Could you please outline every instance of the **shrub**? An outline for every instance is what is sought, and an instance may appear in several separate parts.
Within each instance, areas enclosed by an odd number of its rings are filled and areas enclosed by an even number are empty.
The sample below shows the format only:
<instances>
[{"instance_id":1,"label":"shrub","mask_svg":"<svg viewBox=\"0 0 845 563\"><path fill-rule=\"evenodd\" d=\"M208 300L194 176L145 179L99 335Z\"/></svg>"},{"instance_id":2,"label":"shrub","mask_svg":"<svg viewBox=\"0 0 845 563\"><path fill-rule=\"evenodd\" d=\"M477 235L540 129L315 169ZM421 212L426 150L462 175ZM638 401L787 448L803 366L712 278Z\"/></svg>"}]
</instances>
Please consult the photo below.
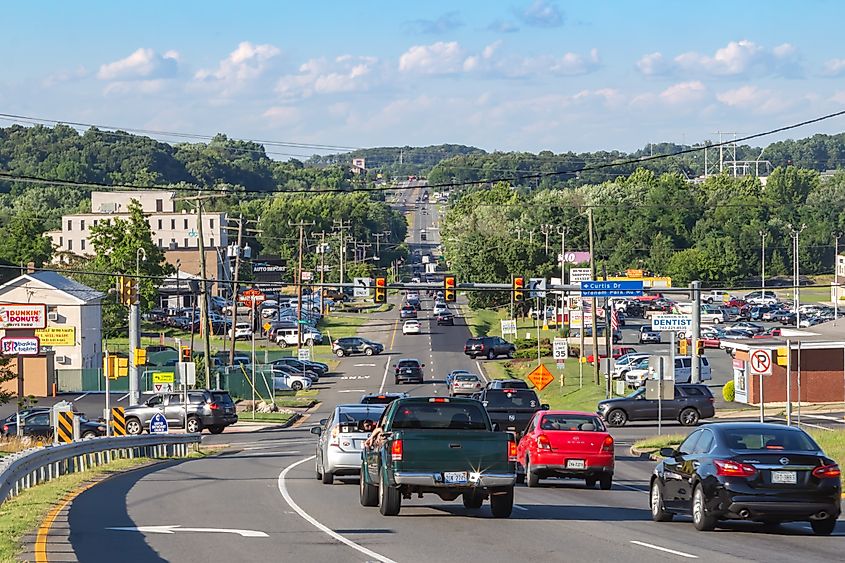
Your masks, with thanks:
<instances>
[{"instance_id":1,"label":"shrub","mask_svg":"<svg viewBox=\"0 0 845 563\"><path fill-rule=\"evenodd\" d=\"M733 402L735 399L735 385L733 380L729 380L724 386L722 390L723 398L728 402Z\"/></svg>"}]
</instances>

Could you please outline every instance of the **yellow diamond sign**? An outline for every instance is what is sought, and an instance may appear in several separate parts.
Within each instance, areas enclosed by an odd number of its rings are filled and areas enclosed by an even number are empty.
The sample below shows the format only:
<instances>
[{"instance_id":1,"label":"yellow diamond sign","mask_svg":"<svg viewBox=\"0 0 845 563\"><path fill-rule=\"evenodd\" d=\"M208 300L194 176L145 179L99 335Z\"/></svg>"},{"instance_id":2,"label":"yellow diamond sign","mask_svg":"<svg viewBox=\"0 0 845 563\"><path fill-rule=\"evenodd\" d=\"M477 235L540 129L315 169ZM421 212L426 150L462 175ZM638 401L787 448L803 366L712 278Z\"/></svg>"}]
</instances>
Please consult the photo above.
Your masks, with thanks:
<instances>
[{"instance_id":1,"label":"yellow diamond sign","mask_svg":"<svg viewBox=\"0 0 845 563\"><path fill-rule=\"evenodd\" d=\"M527 376L527 379L532 382L539 392L541 391L554 380L554 377L544 365L540 364Z\"/></svg>"}]
</instances>

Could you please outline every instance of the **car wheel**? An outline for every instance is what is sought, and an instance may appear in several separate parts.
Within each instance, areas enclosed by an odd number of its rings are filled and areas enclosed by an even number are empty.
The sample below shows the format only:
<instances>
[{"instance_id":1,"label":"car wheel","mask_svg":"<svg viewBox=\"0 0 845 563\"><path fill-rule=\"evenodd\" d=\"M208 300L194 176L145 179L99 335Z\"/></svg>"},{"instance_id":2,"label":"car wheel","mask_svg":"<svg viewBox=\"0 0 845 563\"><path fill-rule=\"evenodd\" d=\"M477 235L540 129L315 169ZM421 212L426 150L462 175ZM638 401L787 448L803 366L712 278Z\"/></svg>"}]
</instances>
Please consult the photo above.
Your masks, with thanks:
<instances>
[{"instance_id":1,"label":"car wheel","mask_svg":"<svg viewBox=\"0 0 845 563\"><path fill-rule=\"evenodd\" d=\"M342 349L338 349L335 353L337 357L341 358L344 357L345 353Z\"/></svg>"},{"instance_id":2,"label":"car wheel","mask_svg":"<svg viewBox=\"0 0 845 563\"><path fill-rule=\"evenodd\" d=\"M682 410L679 416L679 421L682 425L687 426L692 426L697 424L700 419L700 414L695 408L689 407Z\"/></svg>"},{"instance_id":3,"label":"car wheel","mask_svg":"<svg viewBox=\"0 0 845 563\"><path fill-rule=\"evenodd\" d=\"M359 498L361 506L372 507L379 505L379 497L378 499L379 492L376 486L367 483L364 477L364 466L362 466L360 473Z\"/></svg>"},{"instance_id":4,"label":"car wheel","mask_svg":"<svg viewBox=\"0 0 845 563\"><path fill-rule=\"evenodd\" d=\"M705 497L701 485L696 485L693 494L692 511L693 523L696 529L700 531L710 531L714 529L717 521L716 518L707 514Z\"/></svg>"},{"instance_id":5,"label":"car wheel","mask_svg":"<svg viewBox=\"0 0 845 563\"><path fill-rule=\"evenodd\" d=\"M186 431L189 433L200 433L202 430L202 424L198 417L193 416L189 416L187 420L186 427Z\"/></svg>"},{"instance_id":6,"label":"car wheel","mask_svg":"<svg viewBox=\"0 0 845 563\"><path fill-rule=\"evenodd\" d=\"M463 504L466 509L478 509L482 507L483 501L483 497L480 493L476 492L465 492L462 496Z\"/></svg>"},{"instance_id":7,"label":"car wheel","mask_svg":"<svg viewBox=\"0 0 845 563\"><path fill-rule=\"evenodd\" d=\"M219 434L223 432L225 427L221 425L214 425L216 426L212 426L208 427L210 433L213 434Z\"/></svg>"},{"instance_id":8,"label":"car wheel","mask_svg":"<svg viewBox=\"0 0 845 563\"><path fill-rule=\"evenodd\" d=\"M379 499L379 512L384 516L394 516L399 514L401 507L401 495L397 487L392 487L388 485L383 472L380 472Z\"/></svg>"},{"instance_id":9,"label":"car wheel","mask_svg":"<svg viewBox=\"0 0 845 563\"><path fill-rule=\"evenodd\" d=\"M374 352L372 348L366 348L364 351L365 355L368 356L372 356Z\"/></svg>"},{"instance_id":10,"label":"car wheel","mask_svg":"<svg viewBox=\"0 0 845 563\"><path fill-rule=\"evenodd\" d=\"M493 350L490 350L487 355L487 358L488 360L492 360L496 358L496 355Z\"/></svg>"},{"instance_id":11,"label":"car wheel","mask_svg":"<svg viewBox=\"0 0 845 563\"><path fill-rule=\"evenodd\" d=\"M828 518L821 520L814 520L810 521L811 527L815 535L831 535L834 530L836 526L836 518Z\"/></svg>"},{"instance_id":12,"label":"car wheel","mask_svg":"<svg viewBox=\"0 0 845 563\"><path fill-rule=\"evenodd\" d=\"M324 467L322 469L322 475L321 479L322 483L326 485L330 485L333 484L334 476L331 472L326 471Z\"/></svg>"},{"instance_id":13,"label":"car wheel","mask_svg":"<svg viewBox=\"0 0 845 563\"><path fill-rule=\"evenodd\" d=\"M394 383L395 385L399 385L400 384L400 380L397 378L395 378Z\"/></svg>"},{"instance_id":14,"label":"car wheel","mask_svg":"<svg viewBox=\"0 0 845 563\"><path fill-rule=\"evenodd\" d=\"M531 470L530 458L526 458L525 470L526 476L526 485L531 488L539 487L540 478L539 474Z\"/></svg>"},{"instance_id":15,"label":"car wheel","mask_svg":"<svg viewBox=\"0 0 845 563\"><path fill-rule=\"evenodd\" d=\"M490 503L492 514L494 518L509 518L513 510L514 492L514 487L509 487L505 492L497 494L495 492L490 495Z\"/></svg>"},{"instance_id":16,"label":"car wheel","mask_svg":"<svg viewBox=\"0 0 845 563\"><path fill-rule=\"evenodd\" d=\"M608 424L612 426L622 426L626 423L628 418L626 413L619 409L614 409L608 413L607 420Z\"/></svg>"},{"instance_id":17,"label":"car wheel","mask_svg":"<svg viewBox=\"0 0 845 563\"><path fill-rule=\"evenodd\" d=\"M604 472L599 478L599 483L601 490L610 490L612 487L613 473L609 472Z\"/></svg>"},{"instance_id":18,"label":"car wheel","mask_svg":"<svg viewBox=\"0 0 845 563\"><path fill-rule=\"evenodd\" d=\"M595 475L591 475L585 478L586 487L590 489L594 489L597 481Z\"/></svg>"},{"instance_id":19,"label":"car wheel","mask_svg":"<svg viewBox=\"0 0 845 563\"><path fill-rule=\"evenodd\" d=\"M658 480L656 478L652 480L650 494L650 508L653 521L658 522L667 522L673 520L673 514L665 510L662 493Z\"/></svg>"},{"instance_id":20,"label":"car wheel","mask_svg":"<svg viewBox=\"0 0 845 563\"><path fill-rule=\"evenodd\" d=\"M128 418L126 421L126 431L128 435L140 435L143 431L143 427L140 422L137 418Z\"/></svg>"},{"instance_id":21,"label":"car wheel","mask_svg":"<svg viewBox=\"0 0 845 563\"><path fill-rule=\"evenodd\" d=\"M322 473L320 465L318 460L315 455L315 473L317 481L322 479Z\"/></svg>"},{"instance_id":22,"label":"car wheel","mask_svg":"<svg viewBox=\"0 0 845 563\"><path fill-rule=\"evenodd\" d=\"M514 350L513 349L509 349L506 354L507 358L512 359L514 354Z\"/></svg>"},{"instance_id":23,"label":"car wheel","mask_svg":"<svg viewBox=\"0 0 845 563\"><path fill-rule=\"evenodd\" d=\"M303 386L302 382L299 381L295 381L291 383L291 387L294 391L298 391L302 390Z\"/></svg>"},{"instance_id":24,"label":"car wheel","mask_svg":"<svg viewBox=\"0 0 845 563\"><path fill-rule=\"evenodd\" d=\"M85 440L94 439L92 438L98 437L96 433L92 431L87 431L82 434L82 439Z\"/></svg>"}]
</instances>

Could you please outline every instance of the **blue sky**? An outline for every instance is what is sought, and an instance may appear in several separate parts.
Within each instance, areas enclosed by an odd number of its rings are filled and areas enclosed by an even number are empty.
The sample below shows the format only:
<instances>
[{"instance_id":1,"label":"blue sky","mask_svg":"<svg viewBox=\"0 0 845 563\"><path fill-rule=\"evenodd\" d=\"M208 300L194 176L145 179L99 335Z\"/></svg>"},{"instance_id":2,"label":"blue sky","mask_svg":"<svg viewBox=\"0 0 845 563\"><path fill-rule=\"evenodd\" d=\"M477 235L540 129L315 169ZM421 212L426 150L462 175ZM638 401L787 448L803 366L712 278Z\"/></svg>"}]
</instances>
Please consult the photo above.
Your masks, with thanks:
<instances>
[{"instance_id":1,"label":"blue sky","mask_svg":"<svg viewBox=\"0 0 845 563\"><path fill-rule=\"evenodd\" d=\"M121 127L204 134L225 133L233 137L355 147L464 143L487 149L560 152L608 149L632 150L659 141L695 143L722 131L745 135L842 109L845 105L845 42L840 40L845 3L834 1L673 2L665 0L567 2L546 0L387 2L167 2L151 0L143 2L22 2L5 4L0 49L0 112ZM845 130L845 117L790 133L794 138ZM312 151L279 148L277 158Z\"/></svg>"}]
</instances>

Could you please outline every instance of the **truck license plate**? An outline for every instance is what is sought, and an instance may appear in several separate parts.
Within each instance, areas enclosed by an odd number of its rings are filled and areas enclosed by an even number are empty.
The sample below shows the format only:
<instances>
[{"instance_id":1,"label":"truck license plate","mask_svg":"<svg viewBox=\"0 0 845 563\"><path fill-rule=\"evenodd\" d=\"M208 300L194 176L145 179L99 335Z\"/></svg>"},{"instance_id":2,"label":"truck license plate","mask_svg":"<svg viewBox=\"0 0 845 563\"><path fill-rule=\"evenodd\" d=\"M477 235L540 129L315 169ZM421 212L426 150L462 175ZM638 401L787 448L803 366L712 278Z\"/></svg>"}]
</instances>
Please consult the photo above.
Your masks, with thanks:
<instances>
[{"instance_id":1,"label":"truck license plate","mask_svg":"<svg viewBox=\"0 0 845 563\"><path fill-rule=\"evenodd\" d=\"M585 461L578 459L571 459L566 461L566 469L585 469Z\"/></svg>"},{"instance_id":2,"label":"truck license plate","mask_svg":"<svg viewBox=\"0 0 845 563\"><path fill-rule=\"evenodd\" d=\"M772 484L797 484L797 473L794 471L772 471Z\"/></svg>"},{"instance_id":3,"label":"truck license plate","mask_svg":"<svg viewBox=\"0 0 845 563\"><path fill-rule=\"evenodd\" d=\"M468 479L467 472L444 472L444 482L448 484L463 484L467 483Z\"/></svg>"}]
</instances>

